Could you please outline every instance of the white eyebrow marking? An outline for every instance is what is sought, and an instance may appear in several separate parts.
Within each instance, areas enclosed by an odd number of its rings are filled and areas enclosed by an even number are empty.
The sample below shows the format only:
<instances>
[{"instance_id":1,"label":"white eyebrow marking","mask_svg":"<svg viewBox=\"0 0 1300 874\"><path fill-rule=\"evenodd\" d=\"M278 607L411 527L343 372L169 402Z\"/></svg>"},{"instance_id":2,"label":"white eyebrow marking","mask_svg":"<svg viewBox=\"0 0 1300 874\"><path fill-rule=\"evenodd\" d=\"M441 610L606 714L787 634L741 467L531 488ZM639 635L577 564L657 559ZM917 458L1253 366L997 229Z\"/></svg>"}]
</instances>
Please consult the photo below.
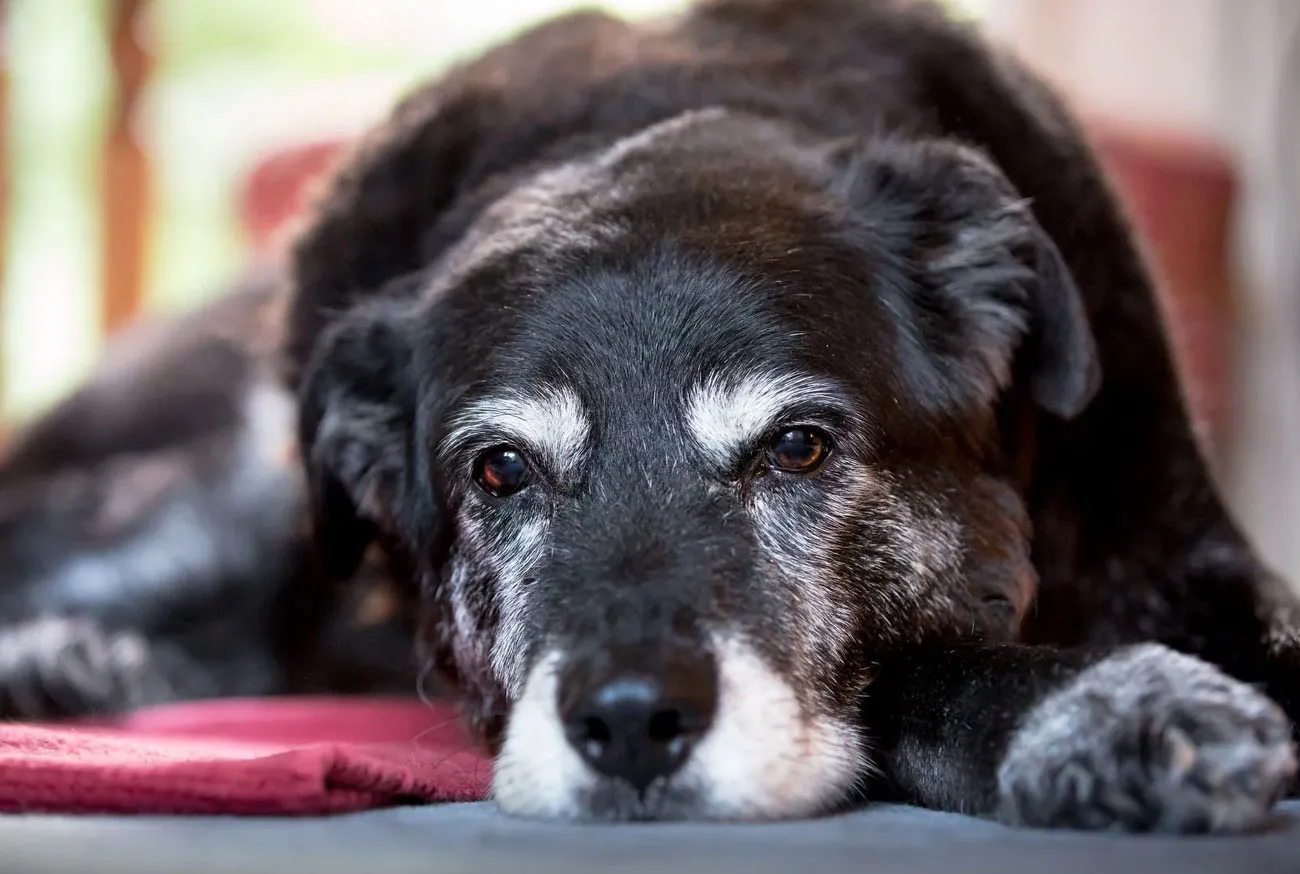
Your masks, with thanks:
<instances>
[{"instance_id":1,"label":"white eyebrow marking","mask_svg":"<svg viewBox=\"0 0 1300 874\"><path fill-rule=\"evenodd\" d=\"M774 371L761 371L730 378L712 374L692 389L686 398L686 420L699 446L710 459L721 466L732 462L738 453L766 434L790 407L809 404L845 407L845 397L841 389L833 382L805 374Z\"/></svg>"},{"instance_id":2,"label":"white eyebrow marking","mask_svg":"<svg viewBox=\"0 0 1300 874\"><path fill-rule=\"evenodd\" d=\"M510 392L477 399L456 415L442 443L443 450L479 440L487 433L494 439L515 440L534 453L557 474L569 473L581 462L585 454L591 429L591 422L580 397L571 389L558 386L543 386L532 392Z\"/></svg>"}]
</instances>

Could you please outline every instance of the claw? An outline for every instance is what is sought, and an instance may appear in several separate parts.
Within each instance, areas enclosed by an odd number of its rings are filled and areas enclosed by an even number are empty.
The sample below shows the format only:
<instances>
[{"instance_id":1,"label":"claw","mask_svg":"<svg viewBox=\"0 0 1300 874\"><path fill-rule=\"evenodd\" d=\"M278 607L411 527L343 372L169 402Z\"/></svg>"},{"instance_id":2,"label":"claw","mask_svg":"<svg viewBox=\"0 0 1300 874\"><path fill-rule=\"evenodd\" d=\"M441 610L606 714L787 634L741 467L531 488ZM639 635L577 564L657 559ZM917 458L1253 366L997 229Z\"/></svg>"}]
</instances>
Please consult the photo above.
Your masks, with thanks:
<instances>
[{"instance_id":1,"label":"claw","mask_svg":"<svg viewBox=\"0 0 1300 874\"><path fill-rule=\"evenodd\" d=\"M1169 727L1165 733L1165 744L1169 754L1169 768L1172 776L1179 778L1185 777L1195 765L1198 759L1197 750L1195 744L1185 731L1176 727Z\"/></svg>"}]
</instances>

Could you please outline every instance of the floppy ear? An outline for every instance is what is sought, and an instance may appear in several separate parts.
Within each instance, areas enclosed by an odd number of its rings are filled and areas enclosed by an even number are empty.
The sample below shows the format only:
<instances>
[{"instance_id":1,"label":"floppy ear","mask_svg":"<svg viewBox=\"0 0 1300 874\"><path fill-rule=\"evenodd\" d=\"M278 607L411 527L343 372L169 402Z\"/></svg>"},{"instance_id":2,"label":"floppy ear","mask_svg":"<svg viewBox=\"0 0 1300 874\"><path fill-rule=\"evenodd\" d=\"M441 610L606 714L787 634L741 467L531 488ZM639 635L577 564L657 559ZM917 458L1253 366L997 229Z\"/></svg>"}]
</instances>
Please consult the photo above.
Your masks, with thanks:
<instances>
[{"instance_id":1,"label":"floppy ear","mask_svg":"<svg viewBox=\"0 0 1300 874\"><path fill-rule=\"evenodd\" d=\"M414 385L409 373L410 351L394 301L381 301L360 306L326 330L306 367L300 391L299 438L307 476L307 487L321 571L332 579L347 579L357 570L367 547L378 535L402 535L402 516L407 507L406 485L413 414Z\"/></svg>"},{"instance_id":2,"label":"floppy ear","mask_svg":"<svg viewBox=\"0 0 1300 874\"><path fill-rule=\"evenodd\" d=\"M847 167L848 195L863 229L872 237L882 276L902 277L906 287L892 290L909 323L902 342L921 345L926 355L909 357L910 372L925 382L915 387L923 398L991 403L1021 373L1036 404L1062 418L1073 418L1087 406L1100 384L1096 348L1078 290L1055 244L1036 222L1028 202L1019 196L998 170L978 151L949 141L885 141L857 152ZM959 396L951 398L955 382Z\"/></svg>"},{"instance_id":3,"label":"floppy ear","mask_svg":"<svg viewBox=\"0 0 1300 874\"><path fill-rule=\"evenodd\" d=\"M357 570L371 541L418 537L403 522L403 514L431 526L434 509L411 507L413 496L406 493L415 388L409 370L411 354L402 298L411 299L432 256L427 239L454 202L482 132L489 95L465 83L473 77L452 74L407 98L348 154L319 195L291 251L291 292L282 351L283 376L299 396L299 438L306 474L320 572L333 579L347 579Z\"/></svg>"}]
</instances>

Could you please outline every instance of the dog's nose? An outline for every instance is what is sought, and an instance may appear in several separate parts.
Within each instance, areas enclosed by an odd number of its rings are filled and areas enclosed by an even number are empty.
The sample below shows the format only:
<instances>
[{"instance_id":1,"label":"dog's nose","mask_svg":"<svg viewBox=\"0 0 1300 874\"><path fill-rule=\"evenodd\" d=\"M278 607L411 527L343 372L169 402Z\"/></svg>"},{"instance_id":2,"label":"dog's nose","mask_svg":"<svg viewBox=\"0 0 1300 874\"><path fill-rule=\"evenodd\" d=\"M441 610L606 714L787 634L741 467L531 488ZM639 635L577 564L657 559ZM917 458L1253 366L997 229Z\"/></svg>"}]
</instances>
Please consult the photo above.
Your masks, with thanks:
<instances>
[{"instance_id":1,"label":"dog's nose","mask_svg":"<svg viewBox=\"0 0 1300 874\"><path fill-rule=\"evenodd\" d=\"M665 671L626 671L577 691L571 687L562 715L569 742L586 762L601 774L626 781L642 793L655 779L673 774L688 757L694 744L705 734L713 719L717 694L713 665L702 662ZM580 675L571 675L570 682L581 683Z\"/></svg>"}]
</instances>

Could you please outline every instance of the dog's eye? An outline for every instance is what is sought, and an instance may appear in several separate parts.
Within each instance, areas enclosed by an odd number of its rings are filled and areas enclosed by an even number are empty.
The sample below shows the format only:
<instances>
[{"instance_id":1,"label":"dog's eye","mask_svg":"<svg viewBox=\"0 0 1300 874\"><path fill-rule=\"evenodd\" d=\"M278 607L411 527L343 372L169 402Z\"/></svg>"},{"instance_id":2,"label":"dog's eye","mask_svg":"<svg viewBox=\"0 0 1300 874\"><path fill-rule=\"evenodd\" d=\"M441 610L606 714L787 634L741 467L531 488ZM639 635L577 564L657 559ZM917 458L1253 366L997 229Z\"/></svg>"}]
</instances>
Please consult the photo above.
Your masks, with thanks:
<instances>
[{"instance_id":1,"label":"dog's eye","mask_svg":"<svg viewBox=\"0 0 1300 874\"><path fill-rule=\"evenodd\" d=\"M766 452L767 463L773 469L793 473L807 473L816 469L824 460L829 450L829 439L817 429L803 427L785 429L772 438Z\"/></svg>"},{"instance_id":2,"label":"dog's eye","mask_svg":"<svg viewBox=\"0 0 1300 874\"><path fill-rule=\"evenodd\" d=\"M486 493L494 497L506 497L519 491L528 483L528 466L521 452L509 446L500 446L485 451L477 459L474 470L475 483Z\"/></svg>"}]
</instances>

